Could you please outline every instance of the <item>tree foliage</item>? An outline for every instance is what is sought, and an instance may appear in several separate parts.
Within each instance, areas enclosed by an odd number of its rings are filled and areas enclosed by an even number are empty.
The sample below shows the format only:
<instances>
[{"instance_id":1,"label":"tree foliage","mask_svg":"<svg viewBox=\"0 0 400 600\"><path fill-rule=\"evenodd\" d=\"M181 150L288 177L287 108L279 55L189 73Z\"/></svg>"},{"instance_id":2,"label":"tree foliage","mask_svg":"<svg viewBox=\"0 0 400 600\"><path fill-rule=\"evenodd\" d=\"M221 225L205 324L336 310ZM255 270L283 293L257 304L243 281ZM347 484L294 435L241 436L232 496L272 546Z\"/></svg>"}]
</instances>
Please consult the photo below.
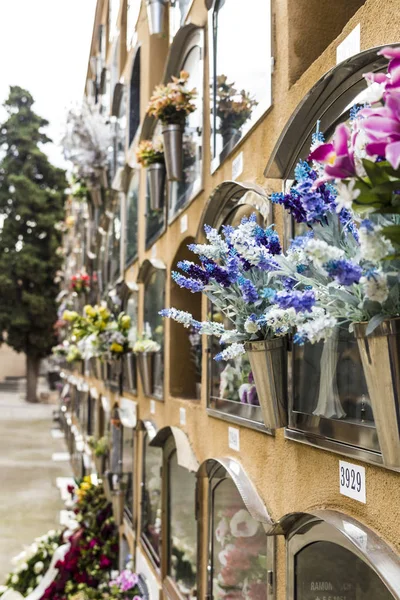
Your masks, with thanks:
<instances>
[{"instance_id":1,"label":"tree foliage","mask_svg":"<svg viewBox=\"0 0 400 600\"><path fill-rule=\"evenodd\" d=\"M12 86L4 106L7 112L7 118L0 129L0 331L7 334L7 343L18 352L25 352L28 358L39 359L47 356L55 342L53 326L56 319L56 298L58 287L54 281L57 270L61 267L62 259L56 252L61 243L61 233L54 226L64 218L64 192L67 185L64 171L51 165L40 146L51 141L41 130L49 123L32 111L34 100L29 92L17 86Z\"/></svg>"}]
</instances>

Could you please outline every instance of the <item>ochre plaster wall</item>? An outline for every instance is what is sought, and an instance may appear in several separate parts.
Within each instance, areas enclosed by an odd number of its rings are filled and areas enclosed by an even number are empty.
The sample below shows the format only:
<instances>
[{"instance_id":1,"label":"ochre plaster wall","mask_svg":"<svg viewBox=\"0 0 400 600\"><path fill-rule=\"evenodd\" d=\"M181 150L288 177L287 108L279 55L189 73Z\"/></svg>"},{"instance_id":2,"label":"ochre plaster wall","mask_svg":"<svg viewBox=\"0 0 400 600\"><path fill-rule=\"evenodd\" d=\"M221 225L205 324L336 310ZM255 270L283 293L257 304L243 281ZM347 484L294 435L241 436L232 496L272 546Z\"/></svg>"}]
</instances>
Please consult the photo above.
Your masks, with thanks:
<instances>
[{"instance_id":1,"label":"ochre plaster wall","mask_svg":"<svg viewBox=\"0 0 400 600\"><path fill-rule=\"evenodd\" d=\"M200 464L207 458L231 456L239 460L256 486L273 518L277 520L289 513L310 511L317 508L328 508L341 510L377 532L388 543L400 553L400 474L366 464L367 504L361 504L339 494L339 455L284 439L284 430L277 431L275 437L240 426L240 452L236 453L228 448L228 423L206 414L206 356L203 362L203 379L201 401L180 400L169 395L170 333L171 327L168 320L165 324L165 402L156 402L156 414L150 414L150 400L142 394L140 383L137 398L139 419L151 419L159 429L167 425L180 426L179 408L186 408L186 425L182 427L188 436ZM145 252L145 170L140 173L139 259L126 272L126 281L136 281L139 265L147 258L161 258L167 265L166 306L170 305L169 275L173 267L172 260L183 240L189 236L195 237L202 212L207 199L218 184L232 178L232 160L242 151L244 167L238 181L255 182L269 191L281 189L282 181L264 180L263 171L278 137L294 109L317 80L335 65L337 46L357 23L361 24L361 50L400 40L399 18L400 0L367 0L346 25L340 34L309 67L294 84L290 86L291 74L297 68L289 63L299 51L299 39L307 43L308 28L314 27L312 10L307 24L289 18L288 3L275 0L273 8L275 70L273 76L273 106L258 124L214 173L210 173L208 78L207 47L205 55L204 108L204 155L203 190L185 210L188 218L188 230L181 234L179 218L175 220L149 250ZM158 40L149 38L144 1L137 25L138 42L141 46L141 107L142 123L148 100L155 84L161 81L168 47L167 36ZM278 599L285 599L285 547L283 537L277 543ZM207 15L204 0L195 0L186 20L206 27ZM129 81L133 52L132 48L122 69L125 82ZM143 321L143 286L139 288L139 332ZM282 211L275 207L274 218L278 230L282 230ZM232 43L240 43L240 32L232 35ZM100 382L90 381L106 394ZM206 317L206 304L203 300L203 317ZM330 3L331 10L335 12L335 3ZM291 27L300 29L292 33ZM353 11L357 2L352 2Z\"/></svg>"}]
</instances>

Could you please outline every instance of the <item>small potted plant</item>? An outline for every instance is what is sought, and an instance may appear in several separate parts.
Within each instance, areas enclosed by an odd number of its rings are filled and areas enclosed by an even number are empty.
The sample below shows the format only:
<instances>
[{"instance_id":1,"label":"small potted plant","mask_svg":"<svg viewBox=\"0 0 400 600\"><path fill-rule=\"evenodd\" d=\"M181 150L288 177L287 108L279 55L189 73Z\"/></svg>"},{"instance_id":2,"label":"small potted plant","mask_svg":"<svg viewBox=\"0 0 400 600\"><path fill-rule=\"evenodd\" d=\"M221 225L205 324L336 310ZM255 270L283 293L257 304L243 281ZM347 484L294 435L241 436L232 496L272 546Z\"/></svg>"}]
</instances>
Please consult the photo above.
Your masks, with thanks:
<instances>
[{"instance_id":1,"label":"small potted plant","mask_svg":"<svg viewBox=\"0 0 400 600\"><path fill-rule=\"evenodd\" d=\"M150 35L155 35L159 36L163 35L164 27L165 9L167 5L167 0L147 0L146 4L147 6L147 12Z\"/></svg>"},{"instance_id":2,"label":"small potted plant","mask_svg":"<svg viewBox=\"0 0 400 600\"><path fill-rule=\"evenodd\" d=\"M160 85L156 87L150 101L147 112L150 115L161 121L163 126L162 130L164 142L164 149L167 175L169 181L180 181L182 177L183 152L182 148L183 142L183 133L186 117L197 109L193 101L197 94L196 89L188 90L187 85L189 74L182 70L179 77L173 77L169 83Z\"/></svg>"},{"instance_id":3,"label":"small potted plant","mask_svg":"<svg viewBox=\"0 0 400 600\"><path fill-rule=\"evenodd\" d=\"M230 152L240 139L241 135L240 131L244 124L250 119L253 109L258 103L244 90L239 91L234 88L234 83L227 83L227 75L221 75L217 77L216 96L216 116L220 119L219 123L218 132L222 135L223 147Z\"/></svg>"},{"instance_id":4,"label":"small potted plant","mask_svg":"<svg viewBox=\"0 0 400 600\"><path fill-rule=\"evenodd\" d=\"M150 199L150 210L157 211L163 208L164 202L165 174L165 167L163 145L161 140L154 142L147 140L143 140L139 145L136 151L137 162L147 169L147 173Z\"/></svg>"},{"instance_id":5,"label":"small potted plant","mask_svg":"<svg viewBox=\"0 0 400 600\"><path fill-rule=\"evenodd\" d=\"M160 356L161 347L159 343L151 339L144 337L136 341L133 346L133 351L136 355L138 363L140 377L143 389L146 396L153 396L154 392L155 382L159 379L159 375L161 372L161 354Z\"/></svg>"}]
</instances>

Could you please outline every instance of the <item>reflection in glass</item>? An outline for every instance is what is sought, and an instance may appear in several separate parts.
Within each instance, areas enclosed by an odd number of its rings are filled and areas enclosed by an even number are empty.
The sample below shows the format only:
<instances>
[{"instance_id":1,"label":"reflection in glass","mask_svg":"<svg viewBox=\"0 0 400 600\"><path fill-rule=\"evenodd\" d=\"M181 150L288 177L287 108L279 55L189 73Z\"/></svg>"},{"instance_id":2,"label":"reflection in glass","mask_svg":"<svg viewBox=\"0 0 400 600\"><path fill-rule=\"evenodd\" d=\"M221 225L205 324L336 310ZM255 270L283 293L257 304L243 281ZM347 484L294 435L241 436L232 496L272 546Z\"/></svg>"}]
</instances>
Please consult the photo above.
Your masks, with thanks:
<instances>
[{"instance_id":1,"label":"reflection in glass","mask_svg":"<svg viewBox=\"0 0 400 600\"><path fill-rule=\"evenodd\" d=\"M182 181L172 183L170 187L170 203L169 218L173 217L200 189L201 184L202 162L202 141L203 101L202 95L203 81L203 73L202 50L200 46L200 33L196 33L199 42L190 49L182 65L181 69L189 73L189 89L196 88L197 92L197 96L194 100L197 109L189 115L186 120L183 141L183 176Z\"/></svg>"},{"instance_id":2,"label":"reflection in glass","mask_svg":"<svg viewBox=\"0 0 400 600\"><path fill-rule=\"evenodd\" d=\"M121 227L121 222L119 209L120 205L119 198L118 201L114 203L114 214L112 220L110 221L108 235L108 256L105 257L108 263L108 274L107 279L110 284L114 283L119 276L120 258Z\"/></svg>"},{"instance_id":3,"label":"reflection in glass","mask_svg":"<svg viewBox=\"0 0 400 600\"><path fill-rule=\"evenodd\" d=\"M192 0L170 0L169 22L170 36L170 40L171 42L176 33L184 23L186 16Z\"/></svg>"},{"instance_id":4,"label":"reflection in glass","mask_svg":"<svg viewBox=\"0 0 400 600\"><path fill-rule=\"evenodd\" d=\"M372 410L357 344L353 334L344 328L336 331L330 340L313 345L295 346L293 351L294 355L293 378L295 383L294 388L294 411L322 417L343 420L359 423L374 423Z\"/></svg>"},{"instance_id":5,"label":"reflection in glass","mask_svg":"<svg viewBox=\"0 0 400 600\"><path fill-rule=\"evenodd\" d=\"M260 523L254 520L248 512L236 487L231 479L225 479L214 488L213 495L212 522L212 599L217 600L228 598L240 600L266 600L267 596L266 539L264 531Z\"/></svg>"},{"instance_id":6,"label":"reflection in glass","mask_svg":"<svg viewBox=\"0 0 400 600\"><path fill-rule=\"evenodd\" d=\"M392 600L392 596L379 578L367 564L350 551L334 543L322 541L310 544L297 553L295 560L295 600L314 600L318 597L337 598L341 600Z\"/></svg>"},{"instance_id":7,"label":"reflection in glass","mask_svg":"<svg viewBox=\"0 0 400 600\"><path fill-rule=\"evenodd\" d=\"M166 277L165 270L158 269L154 269L145 285L144 312L144 332L147 338L154 340L161 346L161 350L155 354L154 378L153 393L156 397L163 397L163 380L164 358L163 354L164 346L164 319L160 316L159 312L165 305L165 281Z\"/></svg>"},{"instance_id":8,"label":"reflection in glass","mask_svg":"<svg viewBox=\"0 0 400 600\"><path fill-rule=\"evenodd\" d=\"M212 43L214 59L211 64L212 156L223 159L233 148L248 130L271 105L271 48L270 31L271 27L270 4L267 0L249 0L245 11L236 0L216 0L212 23ZM240 31L240 44L231 43L236 31Z\"/></svg>"},{"instance_id":9,"label":"reflection in glass","mask_svg":"<svg viewBox=\"0 0 400 600\"><path fill-rule=\"evenodd\" d=\"M134 429L129 427L124 427L123 430L122 459L122 472L131 474L127 481L127 486L125 494L125 511L130 519L132 520L133 501L133 482L134 440Z\"/></svg>"},{"instance_id":10,"label":"reflection in glass","mask_svg":"<svg viewBox=\"0 0 400 600\"><path fill-rule=\"evenodd\" d=\"M195 516L195 502L196 480L195 475L184 468L178 465L176 451L169 460L169 559L169 574L174 580L184 600L193 600L197 598L196 585L197 539L197 528Z\"/></svg>"},{"instance_id":11,"label":"reflection in glass","mask_svg":"<svg viewBox=\"0 0 400 600\"><path fill-rule=\"evenodd\" d=\"M142 534L144 537L153 558L157 564L159 564L160 550L161 522L161 496L162 482L161 478L162 456L162 452L160 448L153 447L149 445L149 439L146 435L144 446L144 464L142 502Z\"/></svg>"},{"instance_id":12,"label":"reflection in glass","mask_svg":"<svg viewBox=\"0 0 400 600\"><path fill-rule=\"evenodd\" d=\"M115 136L116 158L116 166L117 168L125 166L125 149L126 127L127 123L126 110L126 99L125 86L123 90L119 105L117 120L115 124Z\"/></svg>"},{"instance_id":13,"label":"reflection in glass","mask_svg":"<svg viewBox=\"0 0 400 600\"><path fill-rule=\"evenodd\" d=\"M140 59L141 53L140 47L136 53L131 75L130 88L129 126L129 146L132 142L140 123L140 67L141 63ZM129 0L132 2L136 2L140 7L140 0Z\"/></svg>"},{"instance_id":14,"label":"reflection in glass","mask_svg":"<svg viewBox=\"0 0 400 600\"><path fill-rule=\"evenodd\" d=\"M137 255L138 247L138 213L139 191L139 180L140 178L139 171L135 170L133 174L130 183L127 195L126 218L127 227L126 238L126 263L130 263Z\"/></svg>"},{"instance_id":15,"label":"reflection in glass","mask_svg":"<svg viewBox=\"0 0 400 600\"><path fill-rule=\"evenodd\" d=\"M132 336L134 340L136 337L137 326L138 316L138 298L137 293L133 292L135 293L130 294L128 298L124 309L126 314L130 317L131 321L131 327L134 331Z\"/></svg>"}]
</instances>

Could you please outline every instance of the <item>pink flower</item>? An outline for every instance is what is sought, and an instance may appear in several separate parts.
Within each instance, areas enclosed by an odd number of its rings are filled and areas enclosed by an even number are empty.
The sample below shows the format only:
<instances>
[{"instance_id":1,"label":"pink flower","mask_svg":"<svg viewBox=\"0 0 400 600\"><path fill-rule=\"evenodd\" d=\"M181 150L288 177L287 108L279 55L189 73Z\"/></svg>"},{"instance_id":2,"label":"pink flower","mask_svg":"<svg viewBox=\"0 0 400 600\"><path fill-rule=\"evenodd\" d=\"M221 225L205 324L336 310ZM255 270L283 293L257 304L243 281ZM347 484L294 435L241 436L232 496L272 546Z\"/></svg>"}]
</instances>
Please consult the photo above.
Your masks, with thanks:
<instances>
[{"instance_id":1,"label":"pink flower","mask_svg":"<svg viewBox=\"0 0 400 600\"><path fill-rule=\"evenodd\" d=\"M230 522L230 531L234 537L246 537L246 538L254 536L257 532L259 528L259 524L256 520L252 518L249 512L245 509L241 509L233 516Z\"/></svg>"},{"instance_id":2,"label":"pink flower","mask_svg":"<svg viewBox=\"0 0 400 600\"><path fill-rule=\"evenodd\" d=\"M331 179L345 179L356 174L354 158L354 152L352 147L349 143L351 134L347 126L342 123L336 128L333 142L322 144L310 153L308 159L321 163L325 165L324 172L324 176L315 183L315 187Z\"/></svg>"},{"instance_id":3,"label":"pink flower","mask_svg":"<svg viewBox=\"0 0 400 600\"><path fill-rule=\"evenodd\" d=\"M224 543L225 538L229 531L229 528L227 519L223 518L219 521L219 522L215 531L215 535L218 542L222 544Z\"/></svg>"},{"instance_id":4,"label":"pink flower","mask_svg":"<svg viewBox=\"0 0 400 600\"><path fill-rule=\"evenodd\" d=\"M105 569L111 566L111 561L107 556L103 555L102 555L99 560L99 565L101 569Z\"/></svg>"},{"instance_id":5,"label":"pink flower","mask_svg":"<svg viewBox=\"0 0 400 600\"><path fill-rule=\"evenodd\" d=\"M249 589L247 593L247 596L248 600L266 600L267 596L266 592L267 588L266 583L262 582L257 582L259 583L254 583L250 584Z\"/></svg>"},{"instance_id":6,"label":"pink flower","mask_svg":"<svg viewBox=\"0 0 400 600\"><path fill-rule=\"evenodd\" d=\"M376 108L366 108L359 113L364 117L360 124L367 136L368 140L366 147L368 155L375 155L384 156L396 170L400 164L400 88L399 91L388 94L385 99L385 106Z\"/></svg>"}]
</instances>

